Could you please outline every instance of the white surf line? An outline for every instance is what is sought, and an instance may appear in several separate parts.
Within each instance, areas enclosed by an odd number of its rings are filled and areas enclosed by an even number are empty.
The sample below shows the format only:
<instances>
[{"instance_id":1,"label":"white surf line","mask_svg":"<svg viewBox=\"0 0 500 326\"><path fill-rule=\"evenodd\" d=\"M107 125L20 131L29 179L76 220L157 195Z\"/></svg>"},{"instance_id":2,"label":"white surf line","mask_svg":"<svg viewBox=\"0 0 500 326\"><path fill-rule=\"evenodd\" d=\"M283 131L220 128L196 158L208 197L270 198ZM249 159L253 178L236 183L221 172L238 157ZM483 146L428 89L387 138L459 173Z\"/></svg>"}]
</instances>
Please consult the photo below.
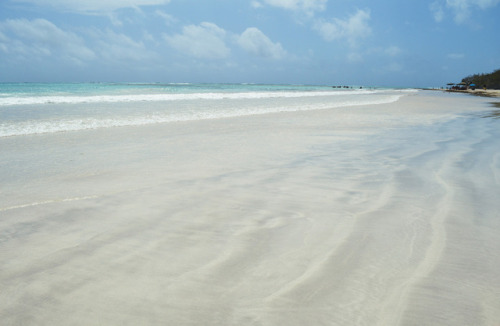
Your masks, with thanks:
<instances>
[{"instance_id":1,"label":"white surf line","mask_svg":"<svg viewBox=\"0 0 500 326\"><path fill-rule=\"evenodd\" d=\"M11 210L24 208L37 206L50 204L62 202L68 202L84 200L97 198L100 196L96 195L92 195L90 196L76 197L70 198L56 199L37 202L30 203L26 204L13 206L2 208L0 208L0 212L8 211Z\"/></svg>"}]
</instances>

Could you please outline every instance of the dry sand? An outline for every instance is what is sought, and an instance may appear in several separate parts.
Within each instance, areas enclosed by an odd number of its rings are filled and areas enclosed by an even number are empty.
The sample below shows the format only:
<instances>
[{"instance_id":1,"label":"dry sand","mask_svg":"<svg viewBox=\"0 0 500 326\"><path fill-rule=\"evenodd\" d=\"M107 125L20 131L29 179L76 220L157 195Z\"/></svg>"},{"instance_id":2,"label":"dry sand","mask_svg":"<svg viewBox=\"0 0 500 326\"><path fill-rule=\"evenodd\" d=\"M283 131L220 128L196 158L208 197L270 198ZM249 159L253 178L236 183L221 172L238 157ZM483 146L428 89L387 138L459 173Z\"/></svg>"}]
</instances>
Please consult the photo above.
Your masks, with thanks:
<instances>
[{"instance_id":1,"label":"dry sand","mask_svg":"<svg viewBox=\"0 0 500 326\"><path fill-rule=\"evenodd\" d=\"M434 92L420 92L390 104L306 112L281 113L239 118L5 138L0 138L0 325L135 325L371 325L500 325L500 121L484 98Z\"/></svg>"}]
</instances>

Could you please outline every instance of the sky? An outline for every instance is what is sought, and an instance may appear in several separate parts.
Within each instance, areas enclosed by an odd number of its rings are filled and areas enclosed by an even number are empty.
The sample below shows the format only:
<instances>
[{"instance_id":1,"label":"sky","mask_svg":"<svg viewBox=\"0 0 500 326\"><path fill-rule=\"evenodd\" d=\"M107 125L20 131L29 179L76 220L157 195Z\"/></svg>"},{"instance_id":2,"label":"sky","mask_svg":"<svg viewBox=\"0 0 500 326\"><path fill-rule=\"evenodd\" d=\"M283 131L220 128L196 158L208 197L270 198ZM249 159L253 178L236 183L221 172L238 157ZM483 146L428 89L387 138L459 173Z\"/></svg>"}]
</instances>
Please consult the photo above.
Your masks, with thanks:
<instances>
[{"instance_id":1,"label":"sky","mask_svg":"<svg viewBox=\"0 0 500 326\"><path fill-rule=\"evenodd\" d=\"M500 68L500 0L223 0L0 0L0 82L170 82L306 84L323 85L355 85L397 87L439 87L476 73L488 73Z\"/></svg>"}]
</instances>

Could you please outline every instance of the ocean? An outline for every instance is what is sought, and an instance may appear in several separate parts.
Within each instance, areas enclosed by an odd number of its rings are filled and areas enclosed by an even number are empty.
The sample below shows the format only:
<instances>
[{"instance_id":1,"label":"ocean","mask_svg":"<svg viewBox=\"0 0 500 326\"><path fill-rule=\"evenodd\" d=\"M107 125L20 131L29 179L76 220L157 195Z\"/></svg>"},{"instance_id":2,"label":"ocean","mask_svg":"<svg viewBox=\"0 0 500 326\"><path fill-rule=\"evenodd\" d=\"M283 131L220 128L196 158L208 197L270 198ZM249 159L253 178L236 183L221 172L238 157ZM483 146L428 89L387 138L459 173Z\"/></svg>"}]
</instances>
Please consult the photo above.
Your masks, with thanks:
<instances>
[{"instance_id":1,"label":"ocean","mask_svg":"<svg viewBox=\"0 0 500 326\"><path fill-rule=\"evenodd\" d=\"M0 137L4 137L94 129L207 119L211 119L280 112L326 109L361 105L390 103L398 100L401 96L416 91L407 89L353 88L336 88L329 86L289 85L160 83L0 83Z\"/></svg>"}]
</instances>

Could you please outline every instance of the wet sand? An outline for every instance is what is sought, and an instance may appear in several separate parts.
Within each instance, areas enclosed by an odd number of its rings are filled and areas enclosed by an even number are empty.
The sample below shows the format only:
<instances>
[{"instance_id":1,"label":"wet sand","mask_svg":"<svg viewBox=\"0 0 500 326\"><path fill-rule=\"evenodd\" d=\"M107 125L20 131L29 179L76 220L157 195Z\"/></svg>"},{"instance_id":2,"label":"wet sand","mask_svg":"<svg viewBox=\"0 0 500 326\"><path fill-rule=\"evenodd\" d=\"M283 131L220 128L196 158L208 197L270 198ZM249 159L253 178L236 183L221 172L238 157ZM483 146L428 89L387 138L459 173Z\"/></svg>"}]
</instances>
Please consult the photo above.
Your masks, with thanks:
<instances>
[{"instance_id":1,"label":"wet sand","mask_svg":"<svg viewBox=\"0 0 500 326\"><path fill-rule=\"evenodd\" d=\"M0 138L0 319L2 325L419 325L500 325L500 146L500 120L489 99L458 94L420 91L395 103L304 112L292 112L234 118L15 137Z\"/></svg>"}]
</instances>

